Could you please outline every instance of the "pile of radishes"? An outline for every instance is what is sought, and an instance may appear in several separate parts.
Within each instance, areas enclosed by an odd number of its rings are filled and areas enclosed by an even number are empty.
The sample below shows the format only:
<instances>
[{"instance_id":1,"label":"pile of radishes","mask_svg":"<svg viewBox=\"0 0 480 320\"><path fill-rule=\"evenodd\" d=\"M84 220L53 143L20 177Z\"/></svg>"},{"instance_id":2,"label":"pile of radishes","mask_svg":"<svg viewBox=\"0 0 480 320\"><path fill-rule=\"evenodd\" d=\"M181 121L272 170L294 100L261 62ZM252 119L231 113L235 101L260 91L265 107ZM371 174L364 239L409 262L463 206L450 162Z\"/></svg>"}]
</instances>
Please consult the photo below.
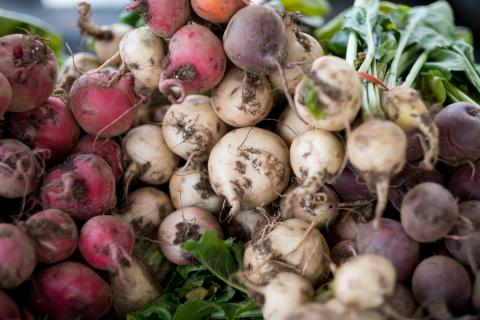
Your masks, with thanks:
<instances>
[{"instance_id":1,"label":"pile of radishes","mask_svg":"<svg viewBox=\"0 0 480 320\"><path fill-rule=\"evenodd\" d=\"M384 93L383 105L387 118L362 118L359 114L363 98L362 81L353 67L341 58L325 55L318 41L302 31L291 14L280 15L274 9L237 0L223 1L220 7L213 1L191 0L136 0L127 9L143 12L146 26L135 29L126 25L97 26L93 23L88 2L77 5L82 33L93 38L96 55L80 52L68 59L58 71L55 56L43 39L30 35L14 34L0 38L0 117L4 117L0 147L0 319L16 319L47 315L49 319L99 319L113 309L121 318L157 299L162 293L157 273L144 260L142 243L155 243L171 264L184 265L199 263L181 246L188 240L197 240L207 231L246 240L243 267L236 275L261 307L265 319L448 319L480 313L480 107L467 103L454 103L434 113L415 90L400 86ZM414 130L426 122L433 133L425 136ZM278 92L287 99L273 99Z\"/></svg>"}]
</instances>

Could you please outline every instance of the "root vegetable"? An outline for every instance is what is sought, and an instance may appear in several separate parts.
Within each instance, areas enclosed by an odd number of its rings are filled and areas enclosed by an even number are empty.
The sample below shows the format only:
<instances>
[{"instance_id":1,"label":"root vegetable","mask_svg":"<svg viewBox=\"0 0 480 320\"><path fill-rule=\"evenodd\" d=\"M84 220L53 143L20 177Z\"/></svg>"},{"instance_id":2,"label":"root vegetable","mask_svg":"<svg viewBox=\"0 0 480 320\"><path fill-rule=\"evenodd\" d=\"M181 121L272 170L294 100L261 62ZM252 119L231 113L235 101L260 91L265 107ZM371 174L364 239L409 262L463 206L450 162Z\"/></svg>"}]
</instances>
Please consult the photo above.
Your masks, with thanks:
<instances>
[{"instance_id":1,"label":"root vegetable","mask_svg":"<svg viewBox=\"0 0 480 320\"><path fill-rule=\"evenodd\" d=\"M263 129L252 127L247 127L232 131L226 135L216 144L211 153L208 163L208 168L210 183L217 194L225 197L232 207L229 213L230 217L240 210L240 203L252 207L265 206L272 202L287 186L289 182L290 172L288 148L283 140L275 134Z\"/></svg>"},{"instance_id":2,"label":"root vegetable","mask_svg":"<svg viewBox=\"0 0 480 320\"><path fill-rule=\"evenodd\" d=\"M405 317L412 317L418 307L414 297L410 289L400 283L397 283L394 291L390 297L389 297L387 302L400 316Z\"/></svg>"},{"instance_id":3,"label":"root vegetable","mask_svg":"<svg viewBox=\"0 0 480 320\"><path fill-rule=\"evenodd\" d=\"M342 265L353 258L353 257L357 256L357 251L355 248L355 242L354 242L350 240L342 240L334 245L331 249L331 257L332 263L333 263L338 267Z\"/></svg>"},{"instance_id":4,"label":"root vegetable","mask_svg":"<svg viewBox=\"0 0 480 320\"><path fill-rule=\"evenodd\" d=\"M100 157L93 154L76 154L67 162L49 172L45 178L41 191L41 197L43 208L52 208L61 210L69 214L76 220L81 221L85 221L97 215L103 214L114 207L115 201L115 179L113 175L112 170L106 162Z\"/></svg>"},{"instance_id":5,"label":"root vegetable","mask_svg":"<svg viewBox=\"0 0 480 320\"><path fill-rule=\"evenodd\" d=\"M276 133L285 140L288 146L290 146L295 137L309 130L308 125L300 118L298 116L295 111L287 106L281 114L278 120L279 121L276 127Z\"/></svg>"},{"instance_id":6,"label":"root vegetable","mask_svg":"<svg viewBox=\"0 0 480 320\"><path fill-rule=\"evenodd\" d=\"M266 215L268 214L266 211L262 212L258 209L243 207L232 219L229 225L231 228L229 233L234 235L243 240L248 241L252 240L256 235L268 222Z\"/></svg>"},{"instance_id":7,"label":"root vegetable","mask_svg":"<svg viewBox=\"0 0 480 320\"><path fill-rule=\"evenodd\" d=\"M21 319L20 316L20 312L17 305L16 304L6 293L0 290L0 309L2 312L0 315L0 320L8 320Z\"/></svg>"},{"instance_id":8,"label":"root vegetable","mask_svg":"<svg viewBox=\"0 0 480 320\"><path fill-rule=\"evenodd\" d=\"M480 161L475 161L477 162L467 164L456 169L449 181L448 188L454 197L460 201L476 200L480 200Z\"/></svg>"},{"instance_id":9,"label":"root vegetable","mask_svg":"<svg viewBox=\"0 0 480 320\"><path fill-rule=\"evenodd\" d=\"M3 117L11 103L13 96L12 88L10 84L4 74L0 72L0 118L4 118Z\"/></svg>"},{"instance_id":10,"label":"root vegetable","mask_svg":"<svg viewBox=\"0 0 480 320\"><path fill-rule=\"evenodd\" d=\"M12 34L0 38L0 71L8 80L11 86L12 92L12 98L7 111L16 112L29 111L43 104L53 92L57 74L56 59L52 50L39 38L34 36L18 34Z\"/></svg>"},{"instance_id":11,"label":"root vegetable","mask_svg":"<svg viewBox=\"0 0 480 320\"><path fill-rule=\"evenodd\" d=\"M192 0L191 3L193 9L197 15L206 20L216 23L227 23L236 12L240 9L245 6L245 2L241 0L220 0L222 1L214 0Z\"/></svg>"},{"instance_id":12,"label":"root vegetable","mask_svg":"<svg viewBox=\"0 0 480 320\"><path fill-rule=\"evenodd\" d=\"M361 224L353 214L348 213L339 216L334 223L330 229L329 227L329 237L332 241L337 242L343 240L349 240L356 241L357 234Z\"/></svg>"},{"instance_id":13,"label":"root vegetable","mask_svg":"<svg viewBox=\"0 0 480 320\"><path fill-rule=\"evenodd\" d=\"M475 278L472 293L472 305L475 311L480 312L480 275L478 271L477 271L475 275Z\"/></svg>"},{"instance_id":14,"label":"root vegetable","mask_svg":"<svg viewBox=\"0 0 480 320\"><path fill-rule=\"evenodd\" d=\"M346 318L330 308L329 308L323 304L317 303L306 303L299 306L283 316L280 320L329 320L333 319L338 320L347 320Z\"/></svg>"},{"instance_id":15,"label":"root vegetable","mask_svg":"<svg viewBox=\"0 0 480 320\"><path fill-rule=\"evenodd\" d=\"M26 220L25 225L25 230L32 239L35 246L39 262L51 264L65 260L76 250L78 243L78 231L74 221L69 215L59 210L53 209L48 209L36 213Z\"/></svg>"},{"instance_id":16,"label":"root vegetable","mask_svg":"<svg viewBox=\"0 0 480 320\"><path fill-rule=\"evenodd\" d=\"M352 165L347 165L341 174L337 175L333 180L331 184L333 188L343 201L349 202L364 201L370 201L374 199L374 195L369 190L365 181L351 166Z\"/></svg>"},{"instance_id":17,"label":"root vegetable","mask_svg":"<svg viewBox=\"0 0 480 320\"><path fill-rule=\"evenodd\" d=\"M59 71L57 79L57 84L61 87L68 93L70 90L73 84L81 75L97 68L100 66L100 62L97 57L93 54L88 52L79 52L69 57L64 61L60 70Z\"/></svg>"},{"instance_id":18,"label":"root vegetable","mask_svg":"<svg viewBox=\"0 0 480 320\"><path fill-rule=\"evenodd\" d=\"M225 76L219 86L213 90L212 101L212 105L215 112L223 121L232 126L239 127L253 126L264 119L270 111L273 105L273 99L271 86L266 78L248 73L234 66Z\"/></svg>"},{"instance_id":19,"label":"root vegetable","mask_svg":"<svg viewBox=\"0 0 480 320\"><path fill-rule=\"evenodd\" d=\"M163 253L168 260L178 265L186 265L191 264L195 260L188 252L184 251L181 247L184 242L191 239L196 240L200 239L201 235L210 230L214 232L221 238L223 238L223 233L221 228L215 217L208 212L202 209L194 207L188 207L176 211L167 216L162 222L158 231L158 238L160 242L160 247Z\"/></svg>"}]
</instances>

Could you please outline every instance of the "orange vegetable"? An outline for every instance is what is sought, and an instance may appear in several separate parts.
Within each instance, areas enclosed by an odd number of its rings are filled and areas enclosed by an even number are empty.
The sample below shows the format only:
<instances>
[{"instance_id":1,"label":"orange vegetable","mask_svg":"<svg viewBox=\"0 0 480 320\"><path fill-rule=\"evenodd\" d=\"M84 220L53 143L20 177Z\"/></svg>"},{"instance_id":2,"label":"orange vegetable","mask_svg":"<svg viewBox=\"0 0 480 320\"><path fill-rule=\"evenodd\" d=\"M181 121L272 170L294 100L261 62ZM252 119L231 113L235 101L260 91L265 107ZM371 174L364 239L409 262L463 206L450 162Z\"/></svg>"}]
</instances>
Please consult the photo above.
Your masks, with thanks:
<instances>
[{"instance_id":1,"label":"orange vegetable","mask_svg":"<svg viewBox=\"0 0 480 320\"><path fill-rule=\"evenodd\" d=\"M228 22L233 15L240 9L246 5L246 1L242 0L192 0L191 3L194 10L200 17L206 20L213 22L220 23L224 23Z\"/></svg>"}]
</instances>

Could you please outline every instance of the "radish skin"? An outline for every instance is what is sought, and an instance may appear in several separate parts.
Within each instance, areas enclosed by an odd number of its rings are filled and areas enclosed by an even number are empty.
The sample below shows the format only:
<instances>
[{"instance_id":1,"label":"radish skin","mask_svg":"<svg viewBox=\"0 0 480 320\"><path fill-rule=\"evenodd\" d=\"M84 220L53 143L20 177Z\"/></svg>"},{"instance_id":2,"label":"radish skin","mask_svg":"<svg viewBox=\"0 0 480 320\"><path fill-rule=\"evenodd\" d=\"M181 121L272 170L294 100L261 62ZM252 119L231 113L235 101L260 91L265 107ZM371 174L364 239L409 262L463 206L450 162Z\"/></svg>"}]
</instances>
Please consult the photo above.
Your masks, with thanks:
<instances>
[{"instance_id":1,"label":"radish skin","mask_svg":"<svg viewBox=\"0 0 480 320\"><path fill-rule=\"evenodd\" d=\"M13 98L13 94L11 85L10 84L4 74L0 72L0 119L2 119L8 108Z\"/></svg>"}]
</instances>

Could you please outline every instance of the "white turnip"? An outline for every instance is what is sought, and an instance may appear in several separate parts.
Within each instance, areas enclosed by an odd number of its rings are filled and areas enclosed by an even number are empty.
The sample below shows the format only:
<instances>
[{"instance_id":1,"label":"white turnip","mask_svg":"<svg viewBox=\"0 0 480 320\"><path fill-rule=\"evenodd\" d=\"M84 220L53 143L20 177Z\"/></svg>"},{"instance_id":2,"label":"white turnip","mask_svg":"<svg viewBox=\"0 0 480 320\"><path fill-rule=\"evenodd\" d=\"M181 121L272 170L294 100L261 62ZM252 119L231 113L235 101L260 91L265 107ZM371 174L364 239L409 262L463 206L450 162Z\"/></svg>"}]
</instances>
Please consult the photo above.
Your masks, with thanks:
<instances>
[{"instance_id":1,"label":"white turnip","mask_svg":"<svg viewBox=\"0 0 480 320\"><path fill-rule=\"evenodd\" d=\"M287 106L281 114L278 120L279 120L276 127L276 133L285 140L285 141L289 147L296 136L305 132L309 130L309 126L299 117L293 109Z\"/></svg>"}]
</instances>

